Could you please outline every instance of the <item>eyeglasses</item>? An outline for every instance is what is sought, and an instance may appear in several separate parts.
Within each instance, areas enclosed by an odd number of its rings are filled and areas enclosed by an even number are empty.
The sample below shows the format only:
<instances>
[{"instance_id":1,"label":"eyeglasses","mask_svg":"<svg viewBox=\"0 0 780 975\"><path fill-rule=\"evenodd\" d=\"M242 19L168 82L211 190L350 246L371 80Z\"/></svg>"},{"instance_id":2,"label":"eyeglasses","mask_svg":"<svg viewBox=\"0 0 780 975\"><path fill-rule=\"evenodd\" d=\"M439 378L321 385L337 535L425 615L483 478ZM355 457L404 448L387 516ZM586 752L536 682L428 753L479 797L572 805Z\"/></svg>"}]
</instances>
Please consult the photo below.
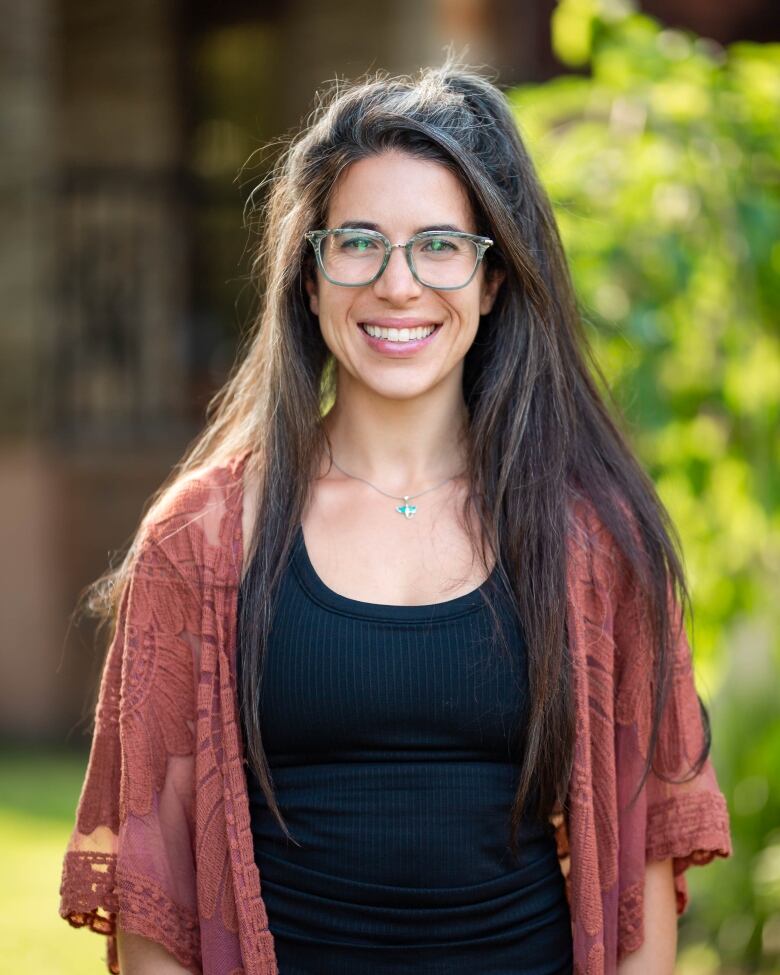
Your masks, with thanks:
<instances>
[{"instance_id":1,"label":"eyeglasses","mask_svg":"<svg viewBox=\"0 0 780 975\"><path fill-rule=\"evenodd\" d=\"M375 282L384 271L395 248L403 248L411 274L420 285L440 290L455 290L465 287L472 279L486 251L494 243L490 238L459 231L426 231L416 234L404 244L392 244L381 232L351 227L306 232L305 237L313 246L319 269L330 283L346 287L361 287Z\"/></svg>"}]
</instances>

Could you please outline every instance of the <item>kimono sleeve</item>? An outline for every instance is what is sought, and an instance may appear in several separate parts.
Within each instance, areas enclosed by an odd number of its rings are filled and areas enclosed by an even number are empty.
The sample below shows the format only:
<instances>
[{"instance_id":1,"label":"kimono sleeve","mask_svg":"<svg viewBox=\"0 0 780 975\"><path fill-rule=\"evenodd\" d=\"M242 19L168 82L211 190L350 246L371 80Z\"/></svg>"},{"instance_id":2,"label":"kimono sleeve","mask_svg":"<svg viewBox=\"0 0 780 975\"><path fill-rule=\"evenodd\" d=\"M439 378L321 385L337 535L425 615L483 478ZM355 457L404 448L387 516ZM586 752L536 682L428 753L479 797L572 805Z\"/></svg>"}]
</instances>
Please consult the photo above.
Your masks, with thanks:
<instances>
[{"instance_id":1,"label":"kimono sleeve","mask_svg":"<svg viewBox=\"0 0 780 975\"><path fill-rule=\"evenodd\" d=\"M120 604L114 632L102 672L90 754L72 832L65 851L60 885L60 915L76 928L84 926L107 937L106 963L110 973L119 973L116 939L117 917L122 928L161 943L188 971L200 975L201 970L194 847L194 756L197 672L199 654L200 600L192 573L177 567L149 531L138 548Z\"/></svg>"},{"instance_id":2,"label":"kimono sleeve","mask_svg":"<svg viewBox=\"0 0 780 975\"><path fill-rule=\"evenodd\" d=\"M630 914L633 905L638 908L635 920L641 926L641 904L646 861L672 858L678 915L683 913L689 901L685 872L691 865L705 865L715 857L728 857L732 851L728 811L709 755L698 772L693 771L705 744L705 726L695 685L692 657L681 606L669 585L667 589L670 623L669 658L669 688L650 771L634 805L629 805L639 783L650 744L654 654L646 602L632 574L623 568L613 590L618 594L614 615L614 631L616 664L615 733L620 834L621 900L624 914Z\"/></svg>"}]
</instances>

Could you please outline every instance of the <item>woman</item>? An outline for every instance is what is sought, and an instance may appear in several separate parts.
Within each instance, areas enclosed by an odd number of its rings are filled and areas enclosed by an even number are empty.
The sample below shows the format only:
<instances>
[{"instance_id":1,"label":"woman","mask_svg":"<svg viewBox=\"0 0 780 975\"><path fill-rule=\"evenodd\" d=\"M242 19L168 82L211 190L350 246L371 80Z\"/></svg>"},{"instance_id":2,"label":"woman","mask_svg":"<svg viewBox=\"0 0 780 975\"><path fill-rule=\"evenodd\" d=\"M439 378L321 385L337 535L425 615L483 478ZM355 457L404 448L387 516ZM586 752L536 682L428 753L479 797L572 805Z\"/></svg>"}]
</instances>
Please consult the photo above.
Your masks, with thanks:
<instances>
[{"instance_id":1,"label":"woman","mask_svg":"<svg viewBox=\"0 0 780 975\"><path fill-rule=\"evenodd\" d=\"M696 696L682 614L685 584L664 509L597 392L554 219L502 94L487 81L452 62L411 79L380 76L333 91L290 145L274 173L256 267L263 307L244 358L213 405L207 428L154 500L103 602L117 621L101 684L91 756L62 878L61 916L107 934L110 971L282 974L376 972L672 972L678 915L687 906L686 868L732 852L727 811L710 761L708 715Z\"/></svg>"}]
</instances>

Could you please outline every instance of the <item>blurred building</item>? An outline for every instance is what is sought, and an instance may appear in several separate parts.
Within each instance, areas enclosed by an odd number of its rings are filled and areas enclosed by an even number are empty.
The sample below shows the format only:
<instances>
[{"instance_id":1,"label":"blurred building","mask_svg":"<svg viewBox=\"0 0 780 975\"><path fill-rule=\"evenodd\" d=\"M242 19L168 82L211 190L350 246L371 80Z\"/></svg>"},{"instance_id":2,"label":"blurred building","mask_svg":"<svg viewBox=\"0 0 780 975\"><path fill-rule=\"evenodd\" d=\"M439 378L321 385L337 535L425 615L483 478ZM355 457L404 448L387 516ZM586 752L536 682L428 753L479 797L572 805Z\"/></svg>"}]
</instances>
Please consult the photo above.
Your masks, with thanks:
<instances>
[{"instance_id":1,"label":"blurred building","mask_svg":"<svg viewBox=\"0 0 780 975\"><path fill-rule=\"evenodd\" d=\"M392 4L304 0L224 0L220 3L137 0L128 5L99 0L0 0L0 128L3 150L0 154L0 398L0 482L1 570L0 737L86 740L78 717L88 710L102 661L90 625L67 626L80 591L124 551L147 500L203 424L205 405L224 379L241 330L251 319L254 295L247 276L253 234L241 224L244 203L267 163L266 142L286 133L304 117L319 84L377 68L403 73L439 60L448 41L473 64L491 66L501 84L543 79L561 71L551 52L548 27L554 0L399 0ZM740 36L766 40L778 33L769 2L754 0L716 6L703 0L656 1L642 6L668 23L692 28L725 43Z\"/></svg>"}]
</instances>

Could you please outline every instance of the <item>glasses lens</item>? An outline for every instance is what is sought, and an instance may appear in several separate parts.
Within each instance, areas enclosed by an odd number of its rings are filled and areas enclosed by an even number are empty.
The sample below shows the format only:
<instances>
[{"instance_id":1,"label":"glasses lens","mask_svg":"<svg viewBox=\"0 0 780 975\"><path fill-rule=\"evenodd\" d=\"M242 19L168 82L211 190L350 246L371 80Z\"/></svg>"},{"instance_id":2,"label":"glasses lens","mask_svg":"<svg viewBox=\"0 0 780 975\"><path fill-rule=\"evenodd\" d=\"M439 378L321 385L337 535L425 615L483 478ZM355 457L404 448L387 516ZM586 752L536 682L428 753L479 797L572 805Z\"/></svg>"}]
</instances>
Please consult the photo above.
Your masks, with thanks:
<instances>
[{"instance_id":1,"label":"glasses lens","mask_svg":"<svg viewBox=\"0 0 780 975\"><path fill-rule=\"evenodd\" d=\"M473 274L479 255L477 244L472 240L443 233L422 238L416 238L412 248L412 254L415 270L419 279L425 284L432 287L456 288L465 285Z\"/></svg>"},{"instance_id":2,"label":"glasses lens","mask_svg":"<svg viewBox=\"0 0 780 975\"><path fill-rule=\"evenodd\" d=\"M323 266L326 274L334 282L349 285L361 284L370 281L379 271L385 256L385 248L382 240L360 231L333 231L322 239L320 253Z\"/></svg>"}]
</instances>

